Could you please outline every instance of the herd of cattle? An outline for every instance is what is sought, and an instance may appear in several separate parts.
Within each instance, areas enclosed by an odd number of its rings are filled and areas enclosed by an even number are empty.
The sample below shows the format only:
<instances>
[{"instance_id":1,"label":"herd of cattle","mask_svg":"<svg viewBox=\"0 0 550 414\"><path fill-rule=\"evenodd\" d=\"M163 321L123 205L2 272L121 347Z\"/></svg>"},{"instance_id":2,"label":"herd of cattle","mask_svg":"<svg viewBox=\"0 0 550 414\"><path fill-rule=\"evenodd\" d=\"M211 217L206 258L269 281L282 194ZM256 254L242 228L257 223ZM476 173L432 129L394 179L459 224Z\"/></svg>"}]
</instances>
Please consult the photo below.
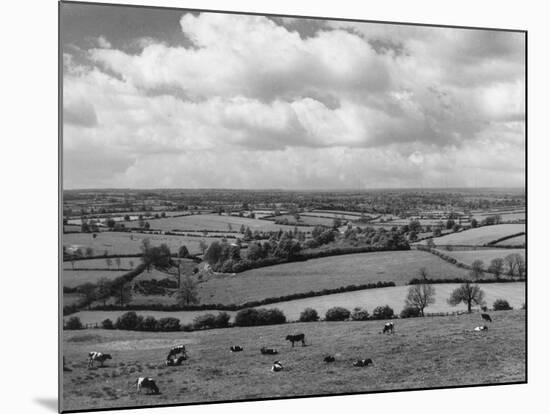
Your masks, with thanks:
<instances>
[{"instance_id":1,"label":"herd of cattle","mask_svg":"<svg viewBox=\"0 0 550 414\"><path fill-rule=\"evenodd\" d=\"M166 365L169 366L179 365L188 358L185 345L178 345L171 348L166 359ZM137 393L140 394L142 389L147 390L149 394L159 394L160 391L154 379L150 377L139 377L136 382ZM88 368L91 368L96 361L103 367L106 360L112 359L110 354L98 352L90 352L88 355ZM295 342L301 342L302 346L306 346L304 333L300 333L293 335L288 335L285 340L290 341L293 348ZM359 359L353 362L353 367L366 367L373 364L373 360L370 357L365 359ZM387 334L393 334L395 328L393 322L387 322L380 333ZM262 347L259 352L264 355L275 355L279 353L276 349L270 348ZM271 371L278 372L283 370L283 364L278 360L271 365ZM328 355L323 358L324 363L331 363L337 361L334 355ZM230 352L240 352L244 350L242 346L236 345L230 346ZM474 331L487 331L488 327L485 325L474 327ZM491 318L488 314L484 313L480 315L484 321L492 322Z\"/></svg>"}]
</instances>

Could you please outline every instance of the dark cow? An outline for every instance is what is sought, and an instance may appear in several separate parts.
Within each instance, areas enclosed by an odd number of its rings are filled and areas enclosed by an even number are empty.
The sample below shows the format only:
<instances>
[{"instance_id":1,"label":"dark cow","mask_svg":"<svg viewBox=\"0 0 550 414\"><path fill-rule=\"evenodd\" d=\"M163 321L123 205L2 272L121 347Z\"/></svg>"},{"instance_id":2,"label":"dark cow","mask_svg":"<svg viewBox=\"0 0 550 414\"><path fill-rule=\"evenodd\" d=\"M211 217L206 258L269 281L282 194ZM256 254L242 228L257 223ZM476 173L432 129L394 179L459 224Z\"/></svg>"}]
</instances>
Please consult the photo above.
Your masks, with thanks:
<instances>
[{"instance_id":1,"label":"dark cow","mask_svg":"<svg viewBox=\"0 0 550 414\"><path fill-rule=\"evenodd\" d=\"M382 333L394 333L394 326L393 322L389 322L384 325L384 327Z\"/></svg>"},{"instance_id":2,"label":"dark cow","mask_svg":"<svg viewBox=\"0 0 550 414\"><path fill-rule=\"evenodd\" d=\"M167 360L171 358L180 354L181 354L187 358L187 355L185 345L178 345L171 348L167 357Z\"/></svg>"},{"instance_id":3,"label":"dark cow","mask_svg":"<svg viewBox=\"0 0 550 414\"><path fill-rule=\"evenodd\" d=\"M331 355L324 357L324 362L326 363L330 363L335 362L335 357Z\"/></svg>"},{"instance_id":4,"label":"dark cow","mask_svg":"<svg viewBox=\"0 0 550 414\"><path fill-rule=\"evenodd\" d=\"M166 360L166 365L169 366L178 366L182 364L182 362L186 360L188 358L185 356L180 356L176 358L171 357Z\"/></svg>"},{"instance_id":5,"label":"dark cow","mask_svg":"<svg viewBox=\"0 0 550 414\"><path fill-rule=\"evenodd\" d=\"M88 363L88 367L93 367L93 363L97 361L99 362L101 367L105 366L104 365L104 361L107 360L112 359L112 358L110 354L106 354L99 352L90 352L89 354Z\"/></svg>"},{"instance_id":6,"label":"dark cow","mask_svg":"<svg viewBox=\"0 0 550 414\"><path fill-rule=\"evenodd\" d=\"M239 352L243 351L243 348L240 346L231 346L230 349L231 352Z\"/></svg>"},{"instance_id":7,"label":"dark cow","mask_svg":"<svg viewBox=\"0 0 550 414\"><path fill-rule=\"evenodd\" d=\"M159 394L159 389L155 382L152 378L148 377L139 377L137 380L137 393L141 393L141 389L145 389L149 391L148 393Z\"/></svg>"},{"instance_id":8,"label":"dark cow","mask_svg":"<svg viewBox=\"0 0 550 414\"><path fill-rule=\"evenodd\" d=\"M490 322L492 322L492 320L489 314L485 313L482 313L481 316L483 320Z\"/></svg>"},{"instance_id":9,"label":"dark cow","mask_svg":"<svg viewBox=\"0 0 550 414\"><path fill-rule=\"evenodd\" d=\"M302 346L305 346L305 336L303 333L299 333L299 334L292 335L288 335L286 336L286 340L291 342L293 348L295 342L302 342Z\"/></svg>"},{"instance_id":10,"label":"dark cow","mask_svg":"<svg viewBox=\"0 0 550 414\"><path fill-rule=\"evenodd\" d=\"M274 372L278 372L283 370L283 367L280 361L275 361L272 366L271 370Z\"/></svg>"},{"instance_id":11,"label":"dark cow","mask_svg":"<svg viewBox=\"0 0 550 414\"><path fill-rule=\"evenodd\" d=\"M358 360L353 363L353 366L358 367L365 367L369 365L372 365L373 363L372 359L368 358L366 359Z\"/></svg>"},{"instance_id":12,"label":"dark cow","mask_svg":"<svg viewBox=\"0 0 550 414\"><path fill-rule=\"evenodd\" d=\"M260 349L261 353L261 354L268 355L273 355L278 354L278 351L272 348L269 348L263 347Z\"/></svg>"}]
</instances>

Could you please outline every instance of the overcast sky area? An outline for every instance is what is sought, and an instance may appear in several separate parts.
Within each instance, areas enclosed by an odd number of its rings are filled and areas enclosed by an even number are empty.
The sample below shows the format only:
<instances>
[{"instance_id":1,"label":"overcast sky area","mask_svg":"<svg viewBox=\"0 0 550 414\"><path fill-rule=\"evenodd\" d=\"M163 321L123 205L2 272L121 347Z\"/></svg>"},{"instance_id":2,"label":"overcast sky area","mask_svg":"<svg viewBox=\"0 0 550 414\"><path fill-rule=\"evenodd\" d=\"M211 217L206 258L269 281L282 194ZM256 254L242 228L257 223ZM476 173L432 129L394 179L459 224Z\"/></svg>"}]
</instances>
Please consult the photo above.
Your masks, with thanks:
<instances>
[{"instance_id":1,"label":"overcast sky area","mask_svg":"<svg viewBox=\"0 0 550 414\"><path fill-rule=\"evenodd\" d=\"M63 188L215 188L348 189L458 187L523 187L525 179L525 42L524 33L442 28L209 13L191 13L180 10L63 4L61 19L63 66Z\"/></svg>"}]
</instances>

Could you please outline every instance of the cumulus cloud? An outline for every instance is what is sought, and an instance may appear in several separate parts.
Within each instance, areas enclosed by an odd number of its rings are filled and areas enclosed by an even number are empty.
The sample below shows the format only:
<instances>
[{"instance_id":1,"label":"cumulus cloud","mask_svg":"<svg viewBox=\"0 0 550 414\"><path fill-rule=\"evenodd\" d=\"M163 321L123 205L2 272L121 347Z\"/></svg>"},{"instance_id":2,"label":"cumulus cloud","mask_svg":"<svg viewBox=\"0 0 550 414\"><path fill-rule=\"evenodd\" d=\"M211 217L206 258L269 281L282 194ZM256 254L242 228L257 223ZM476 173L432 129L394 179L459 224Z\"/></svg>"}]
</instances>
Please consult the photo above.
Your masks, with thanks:
<instances>
[{"instance_id":1,"label":"cumulus cloud","mask_svg":"<svg viewBox=\"0 0 550 414\"><path fill-rule=\"evenodd\" d=\"M86 52L64 51L64 154L71 173L65 184L76 187L94 182L115 186L156 187L244 187L323 188L440 185L522 185L524 166L524 74L522 34L510 33L360 23L302 21L298 19L271 19L258 16L203 14L182 14L179 30L188 42L174 47L160 39L135 37L140 48L136 54L114 48L103 36ZM76 171L86 155L92 160L84 173Z\"/></svg>"}]
</instances>

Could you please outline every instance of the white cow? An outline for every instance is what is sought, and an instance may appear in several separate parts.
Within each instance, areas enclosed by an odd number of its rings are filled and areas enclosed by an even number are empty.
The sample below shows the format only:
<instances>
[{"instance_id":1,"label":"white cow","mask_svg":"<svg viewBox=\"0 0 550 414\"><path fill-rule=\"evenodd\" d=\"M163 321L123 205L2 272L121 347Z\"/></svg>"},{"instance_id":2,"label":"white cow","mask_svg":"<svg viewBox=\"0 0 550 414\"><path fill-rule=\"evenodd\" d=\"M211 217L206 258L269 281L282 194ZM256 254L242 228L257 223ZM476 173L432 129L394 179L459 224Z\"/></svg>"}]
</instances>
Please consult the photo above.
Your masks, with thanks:
<instances>
[{"instance_id":1,"label":"white cow","mask_svg":"<svg viewBox=\"0 0 550 414\"><path fill-rule=\"evenodd\" d=\"M112 359L112 358L110 354L106 354L99 352L90 352L89 354L88 363L88 367L93 367L93 365L94 361L98 361L103 368L104 362L105 360Z\"/></svg>"},{"instance_id":2,"label":"white cow","mask_svg":"<svg viewBox=\"0 0 550 414\"><path fill-rule=\"evenodd\" d=\"M139 377L137 380L137 394L141 393L141 388L145 389L149 391L149 393L157 394L159 393L159 389L156 384L153 378L147 377Z\"/></svg>"}]
</instances>

